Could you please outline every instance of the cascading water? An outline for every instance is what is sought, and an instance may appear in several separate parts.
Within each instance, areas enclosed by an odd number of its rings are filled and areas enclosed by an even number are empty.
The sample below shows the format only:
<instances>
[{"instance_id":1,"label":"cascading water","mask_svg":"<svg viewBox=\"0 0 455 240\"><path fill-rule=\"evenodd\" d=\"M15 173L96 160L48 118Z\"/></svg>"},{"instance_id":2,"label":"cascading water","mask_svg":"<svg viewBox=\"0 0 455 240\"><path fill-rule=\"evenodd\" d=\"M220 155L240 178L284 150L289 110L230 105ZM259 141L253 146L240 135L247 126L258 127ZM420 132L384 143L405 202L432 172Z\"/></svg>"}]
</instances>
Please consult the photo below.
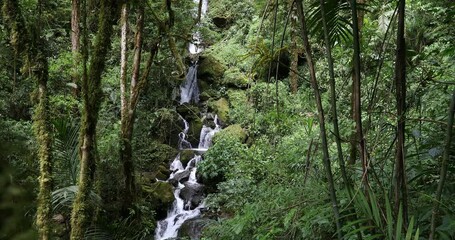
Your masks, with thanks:
<instances>
[{"instance_id":1,"label":"cascading water","mask_svg":"<svg viewBox=\"0 0 455 240\"><path fill-rule=\"evenodd\" d=\"M201 211L205 206L202 197L203 185L197 182L196 174L197 170L197 165L202 159L201 152L205 151L210 147L212 138L221 128L218 124L217 116L214 117L215 129L204 125L201 132L198 148L192 148L191 144L185 139L189 128L188 122L182 118L185 128L179 135L180 141L179 140L180 150L184 150L185 149L194 151L194 157L188 162L185 168L180 160L180 154L178 154L170 166L171 174L168 181L174 184L174 194L175 200L172 207L168 212L167 218L159 222L156 231L155 239L162 240L177 237L179 228L185 221L196 217L200 215Z\"/></svg>"},{"instance_id":2,"label":"cascading water","mask_svg":"<svg viewBox=\"0 0 455 240\"><path fill-rule=\"evenodd\" d=\"M170 166L171 174L167 181L174 186L174 193L175 200L170 210L168 211L167 218L158 222L155 234L155 239L160 240L168 239L177 237L179 229L184 222L200 215L201 211L204 207L203 194L203 185L197 182L196 174L197 172L197 165L202 159L202 153L206 151L211 146L212 138L221 128L218 124L217 115L213 120L215 126L214 128L204 125L201 130L198 148L192 148L191 143L186 139L189 128L189 123L181 116L184 126L183 131L179 133L179 150L189 150L194 152L193 158L188 162L186 166L180 161L180 152L175 158ZM180 104L189 103L193 100L194 104L199 102L199 91L197 79L197 60L189 68L186 77L186 81L180 88ZM200 33L197 30L193 35L193 42L190 43L188 49L191 54L196 55L202 52L201 39ZM208 5L208 0L202 0L201 15L201 19L205 15ZM193 0L198 4L198 0Z\"/></svg>"}]
</instances>

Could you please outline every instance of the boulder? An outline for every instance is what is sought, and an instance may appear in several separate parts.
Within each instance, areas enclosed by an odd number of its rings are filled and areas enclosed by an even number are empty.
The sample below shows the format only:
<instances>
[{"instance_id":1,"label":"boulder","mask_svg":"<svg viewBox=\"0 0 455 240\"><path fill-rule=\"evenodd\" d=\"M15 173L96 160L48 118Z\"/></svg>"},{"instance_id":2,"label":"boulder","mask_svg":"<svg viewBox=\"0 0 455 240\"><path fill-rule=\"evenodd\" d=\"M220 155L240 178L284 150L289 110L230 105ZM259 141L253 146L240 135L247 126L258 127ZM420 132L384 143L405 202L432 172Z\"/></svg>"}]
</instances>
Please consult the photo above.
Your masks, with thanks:
<instances>
[{"instance_id":1,"label":"boulder","mask_svg":"<svg viewBox=\"0 0 455 240\"><path fill-rule=\"evenodd\" d=\"M175 199L171 183L158 181L150 185L142 185L142 190L143 196L146 201L150 202L153 209L156 213L156 219L160 220L165 218L167 214L167 210L171 207Z\"/></svg>"},{"instance_id":2,"label":"boulder","mask_svg":"<svg viewBox=\"0 0 455 240\"><path fill-rule=\"evenodd\" d=\"M183 167L185 168L190 160L194 157L194 151L189 149L183 149L185 150L181 150L180 155L180 162L181 162Z\"/></svg>"},{"instance_id":3,"label":"boulder","mask_svg":"<svg viewBox=\"0 0 455 240\"><path fill-rule=\"evenodd\" d=\"M202 81L203 81L209 84L215 83L220 81L222 78L226 69L224 65L214 57L211 55L204 55L200 57L198 71L197 77Z\"/></svg>"},{"instance_id":4,"label":"boulder","mask_svg":"<svg viewBox=\"0 0 455 240\"><path fill-rule=\"evenodd\" d=\"M185 207L183 207L187 210L192 209L194 209L202 202L203 198L203 192L204 188L203 185L196 183L191 183L188 182L184 183L184 188L182 188L179 195L184 201Z\"/></svg>"},{"instance_id":5,"label":"boulder","mask_svg":"<svg viewBox=\"0 0 455 240\"><path fill-rule=\"evenodd\" d=\"M199 144L201 130L203 126L202 121L200 118L196 118L198 119L194 119L189 122L189 127L187 140L191 143L193 147L196 146L197 148L198 142Z\"/></svg>"},{"instance_id":6,"label":"boulder","mask_svg":"<svg viewBox=\"0 0 455 240\"><path fill-rule=\"evenodd\" d=\"M208 218L200 217L195 217L197 218L190 219L184 222L181 226L179 230L178 235L179 238L200 239L202 234L203 229L209 224L213 222L214 220Z\"/></svg>"},{"instance_id":7,"label":"boulder","mask_svg":"<svg viewBox=\"0 0 455 240\"><path fill-rule=\"evenodd\" d=\"M235 124L229 126L224 129L221 130L218 136L223 135L227 135L232 137L238 140L239 142L244 143L247 139L247 135L246 131L242 128L240 124ZM216 138L214 140L216 143Z\"/></svg>"},{"instance_id":8,"label":"boulder","mask_svg":"<svg viewBox=\"0 0 455 240\"><path fill-rule=\"evenodd\" d=\"M229 103L226 98L221 98L215 101L209 101L208 104L209 110L210 110L219 116L218 117L218 118L223 124L228 123L229 117L228 118L229 112Z\"/></svg>"},{"instance_id":9,"label":"boulder","mask_svg":"<svg viewBox=\"0 0 455 240\"><path fill-rule=\"evenodd\" d=\"M180 172L178 172L171 178L167 181L170 183L176 188L179 182L182 183L188 180L190 175L190 171L186 170Z\"/></svg>"}]
</instances>

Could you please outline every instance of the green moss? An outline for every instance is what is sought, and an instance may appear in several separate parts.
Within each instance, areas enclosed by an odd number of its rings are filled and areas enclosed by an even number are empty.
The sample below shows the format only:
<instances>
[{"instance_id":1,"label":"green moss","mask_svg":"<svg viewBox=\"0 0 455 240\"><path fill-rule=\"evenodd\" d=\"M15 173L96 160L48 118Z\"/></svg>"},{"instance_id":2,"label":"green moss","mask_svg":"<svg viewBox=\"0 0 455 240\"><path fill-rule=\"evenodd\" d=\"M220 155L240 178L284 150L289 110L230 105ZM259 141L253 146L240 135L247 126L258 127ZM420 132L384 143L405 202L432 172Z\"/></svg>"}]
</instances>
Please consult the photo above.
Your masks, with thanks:
<instances>
[{"instance_id":1,"label":"green moss","mask_svg":"<svg viewBox=\"0 0 455 240\"><path fill-rule=\"evenodd\" d=\"M230 68L224 72L224 75L222 80L222 84L227 86L229 87L242 88L246 88L250 82L249 78L237 68L233 67L235 68Z\"/></svg>"},{"instance_id":2,"label":"green moss","mask_svg":"<svg viewBox=\"0 0 455 240\"><path fill-rule=\"evenodd\" d=\"M215 101L209 101L208 105L210 110L211 110L216 114L218 115L219 120L220 120L225 123L227 123L229 119L229 111L230 111L229 107L229 103L226 98L221 98Z\"/></svg>"},{"instance_id":3,"label":"green moss","mask_svg":"<svg viewBox=\"0 0 455 240\"><path fill-rule=\"evenodd\" d=\"M198 72L198 79L202 79L201 80L206 82L209 84L213 83L220 82L226 70L225 66L219 61L214 57L211 55L207 55L205 56L201 56L200 65L199 63Z\"/></svg>"},{"instance_id":4,"label":"green moss","mask_svg":"<svg viewBox=\"0 0 455 240\"><path fill-rule=\"evenodd\" d=\"M194 157L194 151L192 150L184 149L186 150L182 150L180 154L180 161L181 161L183 166L186 166L190 160Z\"/></svg>"},{"instance_id":5,"label":"green moss","mask_svg":"<svg viewBox=\"0 0 455 240\"><path fill-rule=\"evenodd\" d=\"M142 185L142 191L144 199L151 204L151 206L156 213L158 218L163 218L166 216L167 210L173 203L175 199L173 193L173 188L171 184L167 182L156 182L150 185Z\"/></svg>"},{"instance_id":6,"label":"green moss","mask_svg":"<svg viewBox=\"0 0 455 240\"><path fill-rule=\"evenodd\" d=\"M235 125L231 125L220 131L217 135L227 135L236 139L240 142L243 143L245 142L247 138L247 134L245 130L242 128L240 124L233 124ZM216 143L216 138L214 140Z\"/></svg>"}]
</instances>

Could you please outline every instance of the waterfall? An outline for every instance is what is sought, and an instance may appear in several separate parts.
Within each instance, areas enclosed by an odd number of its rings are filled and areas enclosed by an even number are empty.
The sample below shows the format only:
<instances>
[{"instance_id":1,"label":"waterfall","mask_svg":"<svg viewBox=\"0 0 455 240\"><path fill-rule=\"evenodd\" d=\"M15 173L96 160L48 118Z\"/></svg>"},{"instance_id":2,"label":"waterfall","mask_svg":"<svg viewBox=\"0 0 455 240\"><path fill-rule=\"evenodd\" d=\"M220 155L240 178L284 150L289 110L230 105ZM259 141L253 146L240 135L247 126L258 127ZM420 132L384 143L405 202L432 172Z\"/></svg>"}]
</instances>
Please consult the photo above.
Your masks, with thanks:
<instances>
[{"instance_id":1,"label":"waterfall","mask_svg":"<svg viewBox=\"0 0 455 240\"><path fill-rule=\"evenodd\" d=\"M201 214L201 210L205 207L202 195L203 185L197 182L196 176L198 163L202 160L201 152L206 151L212 142L212 136L222 128L218 125L217 116L214 117L215 129L204 125L202 129L198 148L191 148L191 144L185 139L189 126L188 122L182 118L184 123L184 130L179 134L180 142L180 150L194 150L194 157L188 162L185 168L180 160L180 154L177 155L171 164L170 169L172 173L167 181L174 184L174 194L175 200L170 210L168 211L167 218L159 222L155 234L155 239L162 240L177 237L179 228L185 221L196 217Z\"/></svg>"},{"instance_id":2,"label":"waterfall","mask_svg":"<svg viewBox=\"0 0 455 240\"><path fill-rule=\"evenodd\" d=\"M188 103L192 100L196 103L200 102L199 101L199 89L197 81L197 62L190 66L190 67L186 76L186 80L184 84L180 87L180 104L187 103Z\"/></svg>"},{"instance_id":3,"label":"waterfall","mask_svg":"<svg viewBox=\"0 0 455 240\"><path fill-rule=\"evenodd\" d=\"M205 206L203 196L203 185L197 182L197 165L202 159L202 154L211 146L213 135L221 129L216 115L213 120L215 126L214 128L204 125L201 130L199 143L197 148L193 148L190 142L186 139L189 128L189 123L181 115L180 117L184 125L183 131L178 134L179 140L178 146L180 150L189 150L194 152L192 158L185 167L181 160L180 152L175 158L170 166L171 174L167 181L174 186L173 192L175 200L167 215L166 219L159 221L155 233L155 240L163 240L177 237L179 229L184 222L200 215ZM192 102L199 103L199 91L197 79L197 60L189 68L186 77L185 83L180 86L180 104L188 103ZM203 51L202 41L200 31L193 32L193 41L189 43L188 49L191 55L197 55ZM208 0L202 0L201 19L205 16L208 6ZM194 0L195 4L200 1Z\"/></svg>"}]
</instances>

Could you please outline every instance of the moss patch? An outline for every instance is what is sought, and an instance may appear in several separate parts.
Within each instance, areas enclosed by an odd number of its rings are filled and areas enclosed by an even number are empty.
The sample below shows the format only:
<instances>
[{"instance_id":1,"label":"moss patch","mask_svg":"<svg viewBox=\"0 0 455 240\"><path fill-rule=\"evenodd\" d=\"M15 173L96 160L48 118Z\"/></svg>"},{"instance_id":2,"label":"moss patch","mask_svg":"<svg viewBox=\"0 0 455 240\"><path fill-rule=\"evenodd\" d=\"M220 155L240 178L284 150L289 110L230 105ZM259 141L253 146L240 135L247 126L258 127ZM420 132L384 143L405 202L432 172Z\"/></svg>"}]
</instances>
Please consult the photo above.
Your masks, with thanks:
<instances>
[{"instance_id":1,"label":"moss patch","mask_svg":"<svg viewBox=\"0 0 455 240\"><path fill-rule=\"evenodd\" d=\"M245 130L242 128L240 124L233 124L235 125L231 125L226 128L222 130L221 130L219 134L227 135L236 139L240 142L243 143L245 142L247 138L247 134ZM215 140L216 142L216 139Z\"/></svg>"},{"instance_id":2,"label":"moss patch","mask_svg":"<svg viewBox=\"0 0 455 240\"><path fill-rule=\"evenodd\" d=\"M211 55L207 55L205 56L201 56L200 59L200 63L198 69L198 79L208 83L209 84L219 82L222 78L226 69L224 65L214 57Z\"/></svg>"},{"instance_id":3,"label":"moss patch","mask_svg":"<svg viewBox=\"0 0 455 240\"><path fill-rule=\"evenodd\" d=\"M173 188L171 184L167 182L156 182L150 185L142 185L143 195L146 200L151 203L153 209L155 210L157 219L162 219L166 217L167 211L172 204L175 199L173 193Z\"/></svg>"},{"instance_id":4,"label":"moss patch","mask_svg":"<svg viewBox=\"0 0 455 240\"><path fill-rule=\"evenodd\" d=\"M226 98L221 98L215 101L210 101L208 102L209 110L213 111L214 113L218 115L219 121L220 119L223 123L227 123L229 119L229 103Z\"/></svg>"}]
</instances>

